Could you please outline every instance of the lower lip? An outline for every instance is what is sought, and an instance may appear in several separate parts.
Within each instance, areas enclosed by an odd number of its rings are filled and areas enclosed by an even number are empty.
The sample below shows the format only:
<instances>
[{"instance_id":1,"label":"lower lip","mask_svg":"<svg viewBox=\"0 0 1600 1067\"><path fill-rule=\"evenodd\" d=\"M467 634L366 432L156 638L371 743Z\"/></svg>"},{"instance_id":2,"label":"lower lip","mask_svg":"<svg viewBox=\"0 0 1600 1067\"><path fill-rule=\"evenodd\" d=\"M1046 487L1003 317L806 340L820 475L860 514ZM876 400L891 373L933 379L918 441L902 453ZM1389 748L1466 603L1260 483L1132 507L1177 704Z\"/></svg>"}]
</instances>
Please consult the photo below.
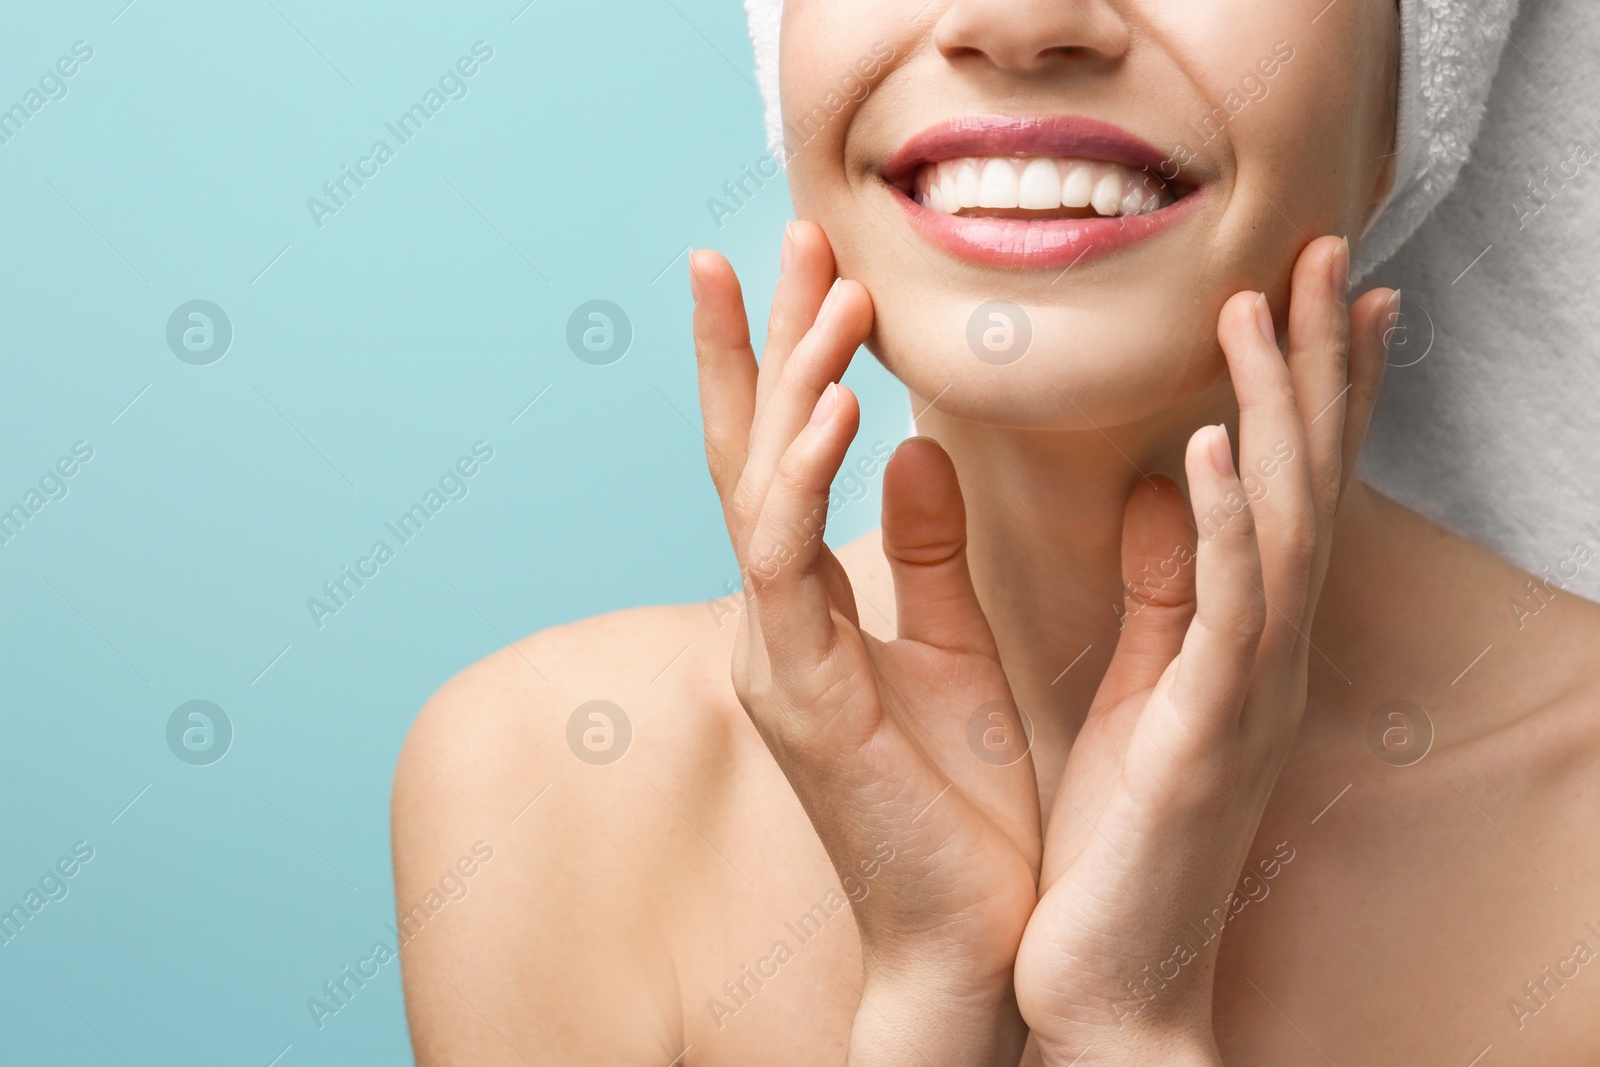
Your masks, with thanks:
<instances>
[{"instance_id":1,"label":"lower lip","mask_svg":"<svg viewBox=\"0 0 1600 1067\"><path fill-rule=\"evenodd\" d=\"M916 202L895 186L893 193L919 232L957 257L983 265L1025 269L1062 269L1092 258L1129 247L1166 231L1193 212L1205 193L1199 188L1167 207L1142 215L1113 218L1063 219L1019 219L984 217L969 218L933 211Z\"/></svg>"}]
</instances>

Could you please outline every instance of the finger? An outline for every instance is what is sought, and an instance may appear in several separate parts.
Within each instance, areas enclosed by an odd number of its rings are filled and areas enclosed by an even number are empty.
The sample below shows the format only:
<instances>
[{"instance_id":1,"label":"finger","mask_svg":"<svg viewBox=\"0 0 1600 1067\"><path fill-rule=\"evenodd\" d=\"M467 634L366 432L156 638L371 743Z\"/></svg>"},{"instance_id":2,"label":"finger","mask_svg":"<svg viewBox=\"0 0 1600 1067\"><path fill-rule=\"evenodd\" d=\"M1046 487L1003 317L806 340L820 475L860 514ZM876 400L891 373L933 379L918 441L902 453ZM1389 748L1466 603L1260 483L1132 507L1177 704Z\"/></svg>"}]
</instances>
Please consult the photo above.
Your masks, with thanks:
<instances>
[{"instance_id":1,"label":"finger","mask_svg":"<svg viewBox=\"0 0 1600 1067\"><path fill-rule=\"evenodd\" d=\"M771 307L755 404L758 418L780 378L788 358L812 326L822 304L837 276L836 265L830 244L819 224L797 219L786 226L781 255L781 274Z\"/></svg>"},{"instance_id":2,"label":"finger","mask_svg":"<svg viewBox=\"0 0 1600 1067\"><path fill-rule=\"evenodd\" d=\"M1234 467L1225 427L1206 427L1192 435L1186 452L1186 468L1199 541L1196 571L1196 601L1194 617L1185 636L1167 699L1154 705L1173 720L1155 726L1174 738L1188 738L1201 749L1232 736L1247 694L1269 610L1262 594L1262 563L1253 511Z\"/></svg>"},{"instance_id":3,"label":"finger","mask_svg":"<svg viewBox=\"0 0 1600 1067\"><path fill-rule=\"evenodd\" d=\"M1389 338L1400 322L1401 294L1400 290L1378 289L1362 295L1351 308L1351 351L1349 364L1350 392L1346 405L1342 444L1343 483L1346 487L1355 470L1357 457L1366 435L1385 372Z\"/></svg>"},{"instance_id":4,"label":"finger","mask_svg":"<svg viewBox=\"0 0 1600 1067\"><path fill-rule=\"evenodd\" d=\"M1336 515L1355 472L1360 449L1364 441L1384 374L1387 355L1387 340L1399 321L1399 290L1379 289L1365 294L1355 302L1350 311L1350 351L1348 363L1348 392L1343 404L1340 450L1340 478L1333 511ZM1310 594L1305 617L1313 617L1331 552L1330 543L1320 550L1312 570ZM1326 527L1331 537L1334 520L1330 517Z\"/></svg>"},{"instance_id":5,"label":"finger","mask_svg":"<svg viewBox=\"0 0 1600 1067\"><path fill-rule=\"evenodd\" d=\"M1131 695L1153 687L1181 647L1194 610L1195 584L1194 577L1195 543L1189 520L1189 509L1175 482L1159 476L1137 483L1125 508L1122 538L1122 572L1124 587L1124 620L1114 653L1095 700L1113 707Z\"/></svg>"},{"instance_id":6,"label":"finger","mask_svg":"<svg viewBox=\"0 0 1600 1067\"><path fill-rule=\"evenodd\" d=\"M691 285L695 300L693 327L707 463L720 499L727 500L744 466L753 416L757 367L751 343L740 283L728 260L713 251L703 250L692 253L689 262Z\"/></svg>"},{"instance_id":7,"label":"finger","mask_svg":"<svg viewBox=\"0 0 1600 1067\"><path fill-rule=\"evenodd\" d=\"M885 468L882 507L882 540L894 583L898 636L948 650L996 655L994 638L977 599L968 565L965 509L954 466L945 451L929 437L914 437L900 444Z\"/></svg>"},{"instance_id":8,"label":"finger","mask_svg":"<svg viewBox=\"0 0 1600 1067\"><path fill-rule=\"evenodd\" d=\"M858 609L851 582L843 565L832 550L823 544L817 566L832 609L840 614L855 628L860 629Z\"/></svg>"},{"instance_id":9,"label":"finger","mask_svg":"<svg viewBox=\"0 0 1600 1067\"><path fill-rule=\"evenodd\" d=\"M1287 363L1308 448L1309 475L1319 528L1329 530L1342 482L1341 443L1349 386L1347 367L1350 332L1349 315L1345 301L1349 258L1348 241L1326 236L1310 243L1298 259L1291 282Z\"/></svg>"},{"instance_id":10,"label":"finger","mask_svg":"<svg viewBox=\"0 0 1600 1067\"><path fill-rule=\"evenodd\" d=\"M827 384L839 381L858 347L865 341L872 324L872 303L864 288L858 283L840 279L831 289L811 328L787 360L762 413L758 413L746 461L733 502L742 515L759 514L778 463L807 422Z\"/></svg>"},{"instance_id":11,"label":"finger","mask_svg":"<svg viewBox=\"0 0 1600 1067\"><path fill-rule=\"evenodd\" d=\"M775 671L808 672L822 663L832 646L834 634L827 577L819 565L826 552L824 541L830 487L859 424L859 407L850 389L830 383L820 396L808 420L783 455L752 532L746 556L741 562L753 609Z\"/></svg>"},{"instance_id":12,"label":"finger","mask_svg":"<svg viewBox=\"0 0 1600 1067\"><path fill-rule=\"evenodd\" d=\"M1307 601L1308 579L1317 541L1316 518L1311 496L1307 447L1290 373L1272 338L1273 325L1264 295L1241 292L1225 305L1219 321L1219 338L1227 358L1240 410L1239 435L1239 470L1248 475L1255 489L1251 497L1262 566L1265 596L1272 610L1266 639L1272 648L1291 641L1298 635Z\"/></svg>"}]
</instances>

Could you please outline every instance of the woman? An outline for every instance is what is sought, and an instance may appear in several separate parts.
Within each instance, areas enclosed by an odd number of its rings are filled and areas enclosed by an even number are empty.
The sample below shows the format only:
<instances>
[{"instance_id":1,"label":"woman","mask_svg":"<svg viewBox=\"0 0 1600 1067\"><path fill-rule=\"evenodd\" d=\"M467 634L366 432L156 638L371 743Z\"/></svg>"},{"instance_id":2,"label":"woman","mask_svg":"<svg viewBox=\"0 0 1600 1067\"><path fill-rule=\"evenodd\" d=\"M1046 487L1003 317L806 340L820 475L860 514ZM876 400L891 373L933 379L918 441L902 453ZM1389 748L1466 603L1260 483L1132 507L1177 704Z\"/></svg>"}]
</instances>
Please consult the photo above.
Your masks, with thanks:
<instances>
[{"instance_id":1,"label":"woman","mask_svg":"<svg viewBox=\"0 0 1600 1067\"><path fill-rule=\"evenodd\" d=\"M695 252L690 265L708 460L744 580L742 593L711 604L636 609L539 633L465 671L430 701L407 740L394 792L397 897L403 915L475 839L493 844L466 905L445 910L403 948L408 1007L418 1063L853 1064L1590 1064L1600 1043L1599 897L1594 812L1599 608L1571 597L1544 598L1534 623L1504 611L1530 577L1352 478L1400 296L1379 288L1346 305L1350 244L1410 192L1398 89L1403 56L1394 0L1195 3L793 0L783 15L782 84L796 214L758 370L736 277L716 253ZM819 533L859 408L838 377L863 343L910 389L918 429L882 470L883 529L831 552ZM618 730L632 730L625 760L604 762Z\"/></svg>"}]
</instances>

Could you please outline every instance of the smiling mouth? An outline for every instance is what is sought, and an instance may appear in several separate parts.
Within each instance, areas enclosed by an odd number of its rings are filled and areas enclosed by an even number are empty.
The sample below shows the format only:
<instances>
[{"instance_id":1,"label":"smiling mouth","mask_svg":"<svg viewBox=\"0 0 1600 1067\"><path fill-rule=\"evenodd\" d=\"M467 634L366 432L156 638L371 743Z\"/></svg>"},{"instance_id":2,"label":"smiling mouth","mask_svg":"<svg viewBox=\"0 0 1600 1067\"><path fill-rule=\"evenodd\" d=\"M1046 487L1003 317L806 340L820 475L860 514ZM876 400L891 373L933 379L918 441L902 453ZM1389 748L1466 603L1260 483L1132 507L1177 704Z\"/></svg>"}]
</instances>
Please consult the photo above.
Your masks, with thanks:
<instances>
[{"instance_id":1,"label":"smiling mouth","mask_svg":"<svg viewBox=\"0 0 1600 1067\"><path fill-rule=\"evenodd\" d=\"M957 257L985 265L1025 269L1057 268L1130 247L1166 231L1201 209L1208 189L1146 142L1115 125L1081 116L1063 115L1022 116L984 115L958 118L935 125L910 139L884 163L881 178L921 236Z\"/></svg>"},{"instance_id":2,"label":"smiling mouth","mask_svg":"<svg viewBox=\"0 0 1600 1067\"><path fill-rule=\"evenodd\" d=\"M1062 219L1122 218L1149 214L1175 202L1179 198L1172 188L1149 171L1120 164L1078 158L1037 156L1029 158L966 156L919 164L903 192L930 211L967 218Z\"/></svg>"}]
</instances>

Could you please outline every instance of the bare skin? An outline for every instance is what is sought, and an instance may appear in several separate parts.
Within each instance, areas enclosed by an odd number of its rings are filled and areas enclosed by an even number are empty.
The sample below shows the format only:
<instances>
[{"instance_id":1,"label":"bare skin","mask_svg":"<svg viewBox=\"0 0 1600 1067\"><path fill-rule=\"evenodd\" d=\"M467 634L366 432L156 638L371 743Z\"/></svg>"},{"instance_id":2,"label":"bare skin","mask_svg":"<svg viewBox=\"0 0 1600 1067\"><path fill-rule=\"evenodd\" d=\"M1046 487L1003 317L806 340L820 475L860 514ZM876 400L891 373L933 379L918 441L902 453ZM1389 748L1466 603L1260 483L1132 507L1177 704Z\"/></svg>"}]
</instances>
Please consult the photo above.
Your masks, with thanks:
<instances>
[{"instance_id":1,"label":"bare skin","mask_svg":"<svg viewBox=\"0 0 1600 1067\"><path fill-rule=\"evenodd\" d=\"M408 1010L419 1063L847 1064L1576 1064L1591 1061L1600 991L1600 848L1594 843L1598 606L1554 591L1368 489L1350 475L1379 380L1392 293L1377 290L1346 306L1347 246L1333 235L1358 232L1393 181L1393 0L1305 4L1251 0L1026 2L790 0L783 19L785 112L835 98L789 167L797 207L759 371L732 268L711 252L690 257L707 455L747 594L719 602L629 611L539 633L467 670L419 716L395 775L394 847ZM1189 141L1180 179L1196 190L1185 223L1061 276L1056 270L998 269L931 244L906 223L887 159L929 123L996 110L1014 115L1086 112L1164 145ZM783 533L821 508L857 422L856 398L836 382L863 342L910 388L920 431L883 470L884 528L835 552ZM972 358L962 339L973 303L1000 294L1026 303L1037 342L1004 372ZM1249 69L1272 82L1211 135L1194 124ZM495 848L457 903L429 893L478 840ZM1235 519L1208 524L1237 470L1263 472ZM1027 750L989 742L1021 732L996 708L1024 708L1035 731ZM631 742L609 722L580 706L600 698L626 710ZM839 69L863 70L868 93L833 94Z\"/></svg>"},{"instance_id":2,"label":"bare skin","mask_svg":"<svg viewBox=\"0 0 1600 1067\"><path fill-rule=\"evenodd\" d=\"M688 1047L680 1063L805 1065L842 1062L858 997L861 954L850 908L841 908L804 944L787 927L843 887L804 812L736 698L728 675L738 598L704 604L633 609L538 633L470 668L443 689L418 719L401 760L394 795L397 895L404 914L478 838L495 846L464 901L444 909L402 949L408 1009L419 1064L514 1064L539 1062L666 1064ZM1315 665L1308 711L1249 854L1252 865L1288 841L1295 857L1226 928L1216 983L1215 1028L1228 1064L1464 1064L1493 1044L1483 1063L1588 1064L1600 1039L1600 980L1585 967L1519 1028L1508 1001L1568 956L1577 940L1600 947L1583 923L1600 919L1596 683L1590 652L1600 640L1600 608L1560 595L1519 633L1506 602L1523 594L1528 576L1358 484L1345 508L1362 515L1367 536L1338 542L1323 600L1349 603L1356 624L1317 628L1311 639L1355 684ZM1437 733L1430 753L1413 767L1393 767L1377 759L1364 738L1373 708L1401 693L1429 709ZM627 757L606 768L580 763L564 743L568 715L597 694L627 708L636 732ZM876 532L837 553L862 597L892 611L892 585ZM722 988L783 940L795 954L719 1027L708 999L734 1006ZM869 612L862 628L887 641L893 628ZM1457 684L1450 683L1486 643L1494 646ZM1096 674L1092 651L1069 674Z\"/></svg>"}]
</instances>

